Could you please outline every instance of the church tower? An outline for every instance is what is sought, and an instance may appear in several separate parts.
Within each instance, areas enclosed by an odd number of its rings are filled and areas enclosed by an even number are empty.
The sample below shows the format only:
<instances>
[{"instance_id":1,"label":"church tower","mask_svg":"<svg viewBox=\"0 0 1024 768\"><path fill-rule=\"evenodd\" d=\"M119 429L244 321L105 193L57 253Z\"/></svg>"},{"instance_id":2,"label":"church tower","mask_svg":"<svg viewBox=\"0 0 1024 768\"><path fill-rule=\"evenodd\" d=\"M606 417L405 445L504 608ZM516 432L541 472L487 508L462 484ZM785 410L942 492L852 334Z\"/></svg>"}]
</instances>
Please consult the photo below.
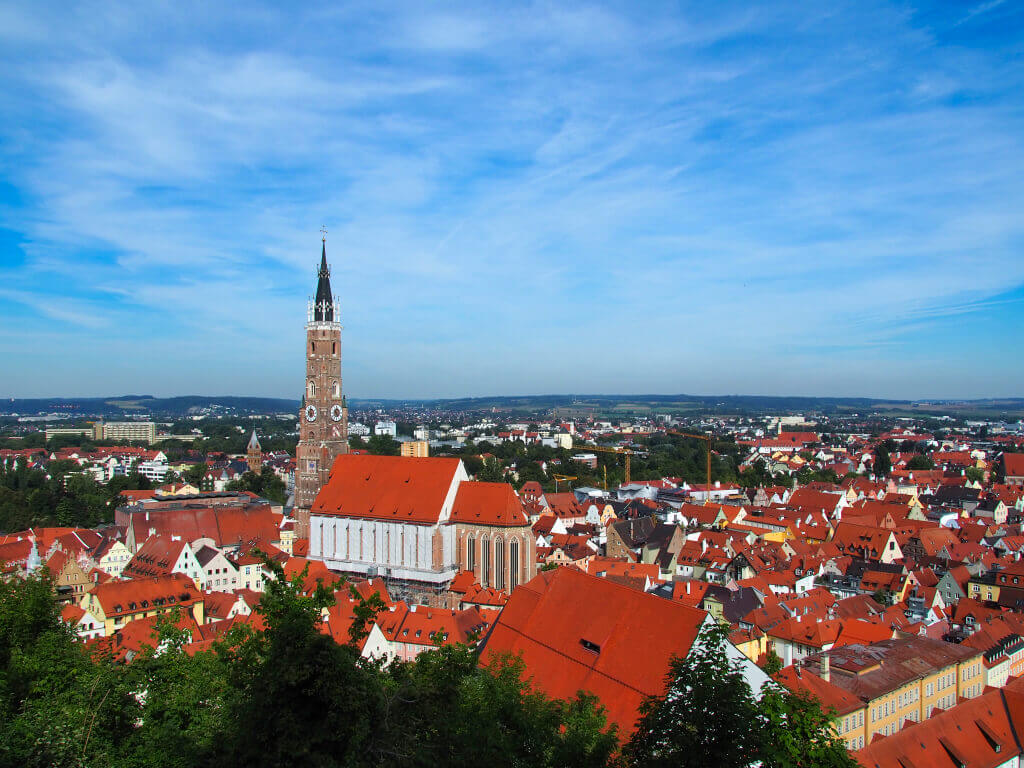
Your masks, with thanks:
<instances>
[{"instance_id":1,"label":"church tower","mask_svg":"<svg viewBox=\"0 0 1024 768\"><path fill-rule=\"evenodd\" d=\"M321 487L326 484L331 467L337 456L348 452L348 410L342 391L340 306L331 292L330 273L326 258L326 234L324 237L315 299L308 307L305 354L306 362L305 389L300 417L300 436L296 457L294 511L297 537L308 537L310 509Z\"/></svg>"},{"instance_id":2,"label":"church tower","mask_svg":"<svg viewBox=\"0 0 1024 768\"><path fill-rule=\"evenodd\" d=\"M255 429L253 429L247 448L247 464L249 471L259 474L262 472L262 450Z\"/></svg>"}]
</instances>

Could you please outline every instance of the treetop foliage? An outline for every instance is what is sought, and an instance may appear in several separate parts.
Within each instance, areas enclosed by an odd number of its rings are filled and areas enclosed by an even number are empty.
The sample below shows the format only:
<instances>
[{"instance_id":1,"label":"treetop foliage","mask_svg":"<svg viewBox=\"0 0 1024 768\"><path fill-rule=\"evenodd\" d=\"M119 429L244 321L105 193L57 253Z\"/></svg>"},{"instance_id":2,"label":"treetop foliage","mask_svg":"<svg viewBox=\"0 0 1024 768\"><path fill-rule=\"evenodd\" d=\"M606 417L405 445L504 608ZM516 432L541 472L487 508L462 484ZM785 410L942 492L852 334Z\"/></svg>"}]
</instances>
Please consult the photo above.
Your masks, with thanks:
<instances>
[{"instance_id":1,"label":"treetop foliage","mask_svg":"<svg viewBox=\"0 0 1024 768\"><path fill-rule=\"evenodd\" d=\"M712 630L689 657L673 661L665 695L646 702L637 733L623 746L596 699L582 692L567 701L550 698L533 687L519 657L499 657L482 669L476 648L452 643L420 654L415 661L382 663L359 656L366 623L383 604L362 600L350 641L340 645L322 630L321 615L335 597L323 584L304 594L304 572L286 579L280 564L267 562L273 573L259 608L264 630L240 623L204 650L187 649L189 635L172 615L157 624L158 637L128 664L114 661L104 640L88 645L78 643L60 619L46 569L25 579L0 581L0 764L32 766L278 766L283 765L432 767L442 765L583 766L676 765L769 766L852 765L828 731L830 719L813 703L776 690L756 700L725 653L720 630Z\"/></svg>"}]
</instances>

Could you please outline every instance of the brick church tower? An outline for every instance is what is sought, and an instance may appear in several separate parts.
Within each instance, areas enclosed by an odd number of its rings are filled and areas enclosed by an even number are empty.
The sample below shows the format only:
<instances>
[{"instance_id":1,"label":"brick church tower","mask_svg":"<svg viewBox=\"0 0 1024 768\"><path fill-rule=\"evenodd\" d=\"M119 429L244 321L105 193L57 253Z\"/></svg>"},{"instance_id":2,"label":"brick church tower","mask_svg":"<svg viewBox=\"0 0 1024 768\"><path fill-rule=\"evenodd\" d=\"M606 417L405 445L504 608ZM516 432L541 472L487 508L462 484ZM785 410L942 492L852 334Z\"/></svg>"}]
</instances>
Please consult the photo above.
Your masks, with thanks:
<instances>
[{"instance_id":1,"label":"brick church tower","mask_svg":"<svg viewBox=\"0 0 1024 768\"><path fill-rule=\"evenodd\" d=\"M247 464L249 471L259 474L262 472L262 449L254 428L247 446Z\"/></svg>"},{"instance_id":2,"label":"brick church tower","mask_svg":"<svg viewBox=\"0 0 1024 768\"><path fill-rule=\"evenodd\" d=\"M296 455L294 515L296 519L296 536L309 537L309 516L312 505L321 487L326 484L331 467L337 456L348 452L348 409L342 392L340 307L331 292L329 268L326 259L326 235L324 239L315 300L308 307L305 356L306 360L305 390L300 418L300 437Z\"/></svg>"}]
</instances>

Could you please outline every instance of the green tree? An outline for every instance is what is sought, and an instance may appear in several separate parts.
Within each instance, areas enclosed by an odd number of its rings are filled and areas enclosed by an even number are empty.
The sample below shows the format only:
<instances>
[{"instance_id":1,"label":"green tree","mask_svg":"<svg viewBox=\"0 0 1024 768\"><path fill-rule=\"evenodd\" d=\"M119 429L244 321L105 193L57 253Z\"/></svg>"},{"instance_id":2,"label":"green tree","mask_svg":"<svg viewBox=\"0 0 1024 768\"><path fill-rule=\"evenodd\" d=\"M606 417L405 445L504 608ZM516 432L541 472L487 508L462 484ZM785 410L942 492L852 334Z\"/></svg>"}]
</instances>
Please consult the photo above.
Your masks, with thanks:
<instances>
[{"instance_id":1,"label":"green tree","mask_svg":"<svg viewBox=\"0 0 1024 768\"><path fill-rule=\"evenodd\" d=\"M726 651L728 627L715 623L704 627L688 655L671 661L664 695L647 699L642 705L636 731L624 748L624 755L636 766L705 768L711 761L722 768L747 768L758 748L757 729L750 726L758 721L757 704L738 663L730 660Z\"/></svg>"},{"instance_id":2,"label":"green tree","mask_svg":"<svg viewBox=\"0 0 1024 768\"><path fill-rule=\"evenodd\" d=\"M778 673L784 667L781 659L773 649L769 649L766 655L764 662L761 666L762 670L770 677L772 677Z\"/></svg>"},{"instance_id":3,"label":"green tree","mask_svg":"<svg viewBox=\"0 0 1024 768\"><path fill-rule=\"evenodd\" d=\"M792 694L779 686L766 686L758 705L760 720L758 754L762 768L857 768L858 764L849 754L834 728L835 715L823 711L818 701L804 694Z\"/></svg>"},{"instance_id":4,"label":"green tree","mask_svg":"<svg viewBox=\"0 0 1024 768\"><path fill-rule=\"evenodd\" d=\"M688 657L672 661L664 695L648 699L642 707L637 729L622 752L634 766L723 766L731 768L808 768L820 766L828 768L852 768L856 767L833 728L833 715L823 712L817 700L790 693L773 682L764 686L756 698L740 670L740 663L730 660L726 652L728 626L704 627ZM776 667L775 660L770 655L765 667Z\"/></svg>"},{"instance_id":5,"label":"green tree","mask_svg":"<svg viewBox=\"0 0 1024 768\"><path fill-rule=\"evenodd\" d=\"M378 455L387 455L396 456L400 454L400 443L389 435L374 435L367 441L367 447L371 454Z\"/></svg>"},{"instance_id":6,"label":"green tree","mask_svg":"<svg viewBox=\"0 0 1024 768\"><path fill-rule=\"evenodd\" d=\"M521 660L513 657L495 659L486 669L479 669L477 654L468 646L455 644L421 654L414 664L393 664L388 668L387 709L402 703L403 725L386 735L388 745L385 763L398 766L482 765L559 766L601 766L607 764L618 744L614 728L608 728L603 710L591 696L579 695L566 702L551 699L531 688Z\"/></svg>"},{"instance_id":7,"label":"green tree","mask_svg":"<svg viewBox=\"0 0 1024 768\"><path fill-rule=\"evenodd\" d=\"M915 454L907 463L907 468L910 470L930 470L934 468L934 463L930 457L920 454Z\"/></svg>"},{"instance_id":8,"label":"green tree","mask_svg":"<svg viewBox=\"0 0 1024 768\"><path fill-rule=\"evenodd\" d=\"M74 642L71 631L60 619L49 574L44 571L24 579L0 580L0 765L49 766L78 766L112 763L122 742L130 736L138 710L138 703L125 683L122 670L103 657L91 657L82 645Z\"/></svg>"},{"instance_id":9,"label":"green tree","mask_svg":"<svg viewBox=\"0 0 1024 768\"><path fill-rule=\"evenodd\" d=\"M226 735L224 713L229 704L228 669L223 655L209 651L186 653L184 647L192 635L177 626L178 616L176 611L160 620L156 629L158 636L127 668L133 687L147 693L138 726L123 747L123 755L129 765L181 768L211 763ZM153 651L158 644L161 652Z\"/></svg>"},{"instance_id":10,"label":"green tree","mask_svg":"<svg viewBox=\"0 0 1024 768\"><path fill-rule=\"evenodd\" d=\"M320 583L311 595L303 595L305 572L287 580L279 563L266 562L274 577L268 580L259 609L266 631L252 632L235 644L218 647L228 666L225 732L217 747L222 764L257 767L304 764L321 765L361 765L376 747L379 731L392 721L381 709L383 692L377 667L360 659L358 648L338 644L320 629L321 611L333 602L333 595Z\"/></svg>"},{"instance_id":11,"label":"green tree","mask_svg":"<svg viewBox=\"0 0 1024 768\"><path fill-rule=\"evenodd\" d=\"M873 471L876 477L885 477L890 474L892 467L889 451L883 442L876 447L874 454L874 458Z\"/></svg>"},{"instance_id":12,"label":"green tree","mask_svg":"<svg viewBox=\"0 0 1024 768\"><path fill-rule=\"evenodd\" d=\"M260 473L246 471L239 479L229 482L226 486L226 490L233 491L248 491L268 500L283 504L287 497L285 482L271 470L266 469Z\"/></svg>"},{"instance_id":13,"label":"green tree","mask_svg":"<svg viewBox=\"0 0 1024 768\"><path fill-rule=\"evenodd\" d=\"M190 465L183 473L184 480L195 487L200 488L208 468L205 462Z\"/></svg>"},{"instance_id":14,"label":"green tree","mask_svg":"<svg viewBox=\"0 0 1024 768\"><path fill-rule=\"evenodd\" d=\"M483 482L504 482L504 471L499 460L493 457L484 460L481 468L476 476L477 480Z\"/></svg>"}]
</instances>

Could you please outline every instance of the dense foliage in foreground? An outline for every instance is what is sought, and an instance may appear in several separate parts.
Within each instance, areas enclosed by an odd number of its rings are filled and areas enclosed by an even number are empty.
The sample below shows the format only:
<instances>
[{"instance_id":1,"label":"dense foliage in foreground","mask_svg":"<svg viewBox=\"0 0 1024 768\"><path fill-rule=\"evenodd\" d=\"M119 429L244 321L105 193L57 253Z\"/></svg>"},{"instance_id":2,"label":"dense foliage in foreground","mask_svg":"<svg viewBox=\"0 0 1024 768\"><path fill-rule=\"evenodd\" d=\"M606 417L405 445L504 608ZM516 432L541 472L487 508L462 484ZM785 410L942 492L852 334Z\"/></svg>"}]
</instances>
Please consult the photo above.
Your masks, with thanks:
<instances>
[{"instance_id":1,"label":"dense foliage in foreground","mask_svg":"<svg viewBox=\"0 0 1024 768\"><path fill-rule=\"evenodd\" d=\"M671 765L771 766L850 765L844 750L825 733L829 720L808 702L780 693L755 701L722 654L719 635L712 635L695 661L674 664L668 697L647 704L637 736L622 749L595 699L581 694L571 701L552 700L525 684L521 664L512 658L480 670L473 648L449 645L421 655L416 662L381 665L361 659L356 646L373 606L362 605L353 629L353 644L340 645L317 629L321 608L332 599L325 590L303 597L300 578L287 582L279 571L279 581L269 581L262 608L266 631L233 630L211 649L190 654L182 649L188 638L168 622L161 626L160 652L146 651L126 665L77 643L59 619L45 575L0 583L0 765L43 766L381 766L503 765L532 766Z\"/></svg>"}]
</instances>

